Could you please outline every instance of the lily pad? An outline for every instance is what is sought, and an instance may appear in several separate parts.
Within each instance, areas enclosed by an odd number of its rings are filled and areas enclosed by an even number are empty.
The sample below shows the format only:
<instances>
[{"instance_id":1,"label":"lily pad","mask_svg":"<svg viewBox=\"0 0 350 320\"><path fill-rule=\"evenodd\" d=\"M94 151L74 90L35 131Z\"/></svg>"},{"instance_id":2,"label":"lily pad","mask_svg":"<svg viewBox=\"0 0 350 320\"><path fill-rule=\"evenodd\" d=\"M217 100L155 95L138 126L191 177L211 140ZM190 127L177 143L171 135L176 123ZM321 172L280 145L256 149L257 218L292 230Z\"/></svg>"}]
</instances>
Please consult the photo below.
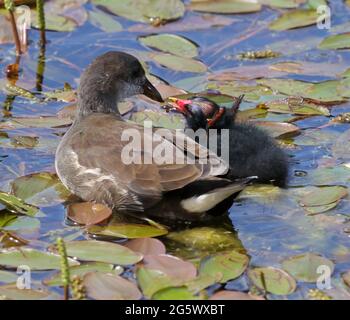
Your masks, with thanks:
<instances>
[{"instance_id":1,"label":"lily pad","mask_svg":"<svg viewBox=\"0 0 350 320\"><path fill-rule=\"evenodd\" d=\"M257 125L257 126L262 128L269 133L272 137L277 138L284 138L294 136L298 134L299 134L300 130L297 126L293 124L280 122L264 121L256 121L253 123Z\"/></svg>"},{"instance_id":2,"label":"lily pad","mask_svg":"<svg viewBox=\"0 0 350 320\"><path fill-rule=\"evenodd\" d=\"M264 300L264 298L263 297L255 296L245 293L236 291L222 290L213 294L209 299L210 300Z\"/></svg>"},{"instance_id":3,"label":"lily pad","mask_svg":"<svg viewBox=\"0 0 350 320\"><path fill-rule=\"evenodd\" d=\"M222 13L226 14L241 13L247 13L256 12L261 10L261 4L251 2L247 2L234 0L208 0L206 1L192 1L190 5L189 4L189 9L196 11L214 13Z\"/></svg>"},{"instance_id":4,"label":"lily pad","mask_svg":"<svg viewBox=\"0 0 350 320\"><path fill-rule=\"evenodd\" d=\"M154 270L158 270L165 274L169 277L175 279L180 279L183 281L189 281L195 278L197 273L196 267L192 263L178 258L174 256L163 254L161 255L148 255L144 257L143 264L145 268Z\"/></svg>"},{"instance_id":5,"label":"lily pad","mask_svg":"<svg viewBox=\"0 0 350 320\"><path fill-rule=\"evenodd\" d=\"M350 32L348 33L340 34L336 35L332 35L326 38L319 44L319 48L322 49L350 49Z\"/></svg>"},{"instance_id":6,"label":"lily pad","mask_svg":"<svg viewBox=\"0 0 350 320\"><path fill-rule=\"evenodd\" d=\"M300 201L299 204L303 207L308 207L328 205L339 200L344 197L348 195L348 193L347 188L339 186L330 186L328 187L321 187L316 190L306 194Z\"/></svg>"},{"instance_id":7,"label":"lily pad","mask_svg":"<svg viewBox=\"0 0 350 320\"><path fill-rule=\"evenodd\" d=\"M162 0L125 0L121 1L99 0L92 0L92 3L97 6L101 6L114 14L121 16L134 21L149 23L158 18L162 21L174 20L182 17L185 11L185 8L181 0L169 0L165 2Z\"/></svg>"},{"instance_id":8,"label":"lily pad","mask_svg":"<svg viewBox=\"0 0 350 320\"><path fill-rule=\"evenodd\" d=\"M122 30L123 28L121 24L108 14L100 10L91 10L93 11L89 11L89 20L91 24L105 32L118 32Z\"/></svg>"},{"instance_id":9,"label":"lily pad","mask_svg":"<svg viewBox=\"0 0 350 320\"><path fill-rule=\"evenodd\" d=\"M248 275L250 279L254 284L257 287L273 294L280 295L286 295L290 294L294 292L296 288L296 281L288 273L283 270L277 268L269 267L264 267L266 268L260 267L262 268L255 268L248 271Z\"/></svg>"},{"instance_id":10,"label":"lily pad","mask_svg":"<svg viewBox=\"0 0 350 320\"><path fill-rule=\"evenodd\" d=\"M281 31L286 30L303 27L311 25L316 24L317 20L319 17L317 10L311 9L298 9L298 10L287 12L285 13L276 20L272 22L269 26L271 30Z\"/></svg>"},{"instance_id":11,"label":"lily pad","mask_svg":"<svg viewBox=\"0 0 350 320\"><path fill-rule=\"evenodd\" d=\"M155 255L164 254L166 253L166 249L164 245L160 240L151 238L140 238L138 239L134 239L129 241L124 245L128 248L136 252L140 253L144 255Z\"/></svg>"},{"instance_id":12,"label":"lily pad","mask_svg":"<svg viewBox=\"0 0 350 320\"><path fill-rule=\"evenodd\" d=\"M123 265L127 265L134 264L138 262L143 258L141 254L135 252L121 245L114 243L102 241L90 240L85 240L81 241L76 241L66 242L67 255L74 257L82 261L90 261L103 262L112 264ZM52 251L55 248L51 247Z\"/></svg>"},{"instance_id":13,"label":"lily pad","mask_svg":"<svg viewBox=\"0 0 350 320\"><path fill-rule=\"evenodd\" d=\"M152 35L144 37L140 37L139 40L141 43L149 47L157 49L164 52L173 54L179 56L190 58L196 57L198 54L198 47L192 42L183 37L177 35L169 34L159 34L157 35Z\"/></svg>"},{"instance_id":14,"label":"lily pad","mask_svg":"<svg viewBox=\"0 0 350 320\"><path fill-rule=\"evenodd\" d=\"M9 211L30 216L35 216L38 212L39 214L39 209L36 207L26 203L21 199L17 197L14 195L0 191L0 203L1 203L6 206Z\"/></svg>"},{"instance_id":15,"label":"lily pad","mask_svg":"<svg viewBox=\"0 0 350 320\"><path fill-rule=\"evenodd\" d=\"M7 249L0 249L0 265L8 267L16 268L21 265L26 265L32 270L42 270L61 269L61 258L59 255L47 252L39 251L35 249L29 248L11 248ZM72 259L68 259L69 266L79 265L79 262Z\"/></svg>"},{"instance_id":16,"label":"lily pad","mask_svg":"<svg viewBox=\"0 0 350 320\"><path fill-rule=\"evenodd\" d=\"M136 285L132 282L123 278L120 276L107 274L100 272L90 272L84 276L83 284L88 296L94 299L99 300L137 300L141 299L142 295Z\"/></svg>"},{"instance_id":17,"label":"lily pad","mask_svg":"<svg viewBox=\"0 0 350 320\"><path fill-rule=\"evenodd\" d=\"M150 237L155 237L167 234L168 231L166 229L162 229L149 225L121 223L111 223L106 226L92 226L88 228L88 233L99 236L103 236L119 238L126 238L130 239Z\"/></svg>"},{"instance_id":18,"label":"lily pad","mask_svg":"<svg viewBox=\"0 0 350 320\"><path fill-rule=\"evenodd\" d=\"M29 204L42 207L49 206L53 206L59 203L61 203L67 200L71 194L63 185L58 178L56 174L45 172L40 172L20 177L14 180L11 184L11 192L16 196L24 200Z\"/></svg>"},{"instance_id":19,"label":"lily pad","mask_svg":"<svg viewBox=\"0 0 350 320\"><path fill-rule=\"evenodd\" d=\"M152 299L157 300L201 300L205 298L205 294L197 295L190 291L187 287L183 286L181 287L171 287L160 290L155 293L152 297Z\"/></svg>"},{"instance_id":20,"label":"lily pad","mask_svg":"<svg viewBox=\"0 0 350 320\"><path fill-rule=\"evenodd\" d=\"M11 284L7 285L0 286L0 296L3 296L7 298L5 299L16 300L35 300L46 299L50 296L50 292L44 290L24 289L20 289L16 287L18 286Z\"/></svg>"},{"instance_id":21,"label":"lily pad","mask_svg":"<svg viewBox=\"0 0 350 320\"><path fill-rule=\"evenodd\" d=\"M79 224L86 225L91 225L100 223L108 218L112 215L112 210L104 205L98 203L86 202L80 203L74 203L69 205L67 209L67 214L68 218L75 222Z\"/></svg>"},{"instance_id":22,"label":"lily pad","mask_svg":"<svg viewBox=\"0 0 350 320\"><path fill-rule=\"evenodd\" d=\"M165 67L177 71L188 72L199 73L203 73L207 71L207 66L200 61L189 58L177 56L171 54L163 53L149 53L149 57L156 62Z\"/></svg>"},{"instance_id":23,"label":"lily pad","mask_svg":"<svg viewBox=\"0 0 350 320\"><path fill-rule=\"evenodd\" d=\"M123 267L118 267L114 269L113 270L113 265L105 263L101 263L95 262L97 263L90 263L82 264L78 266L74 266L69 269L71 279L75 276L82 276L90 272L96 271L104 273L112 273L116 275L120 275L123 271ZM62 280L62 276L61 272L58 272L43 280L43 283L48 286L61 286L63 285Z\"/></svg>"},{"instance_id":24,"label":"lily pad","mask_svg":"<svg viewBox=\"0 0 350 320\"><path fill-rule=\"evenodd\" d=\"M141 265L137 267L136 274L137 280L140 287L145 297L150 298L158 291L165 288L175 286L181 286L183 283L182 279L174 279L167 275L163 272L159 270L149 269Z\"/></svg>"},{"instance_id":25,"label":"lily pad","mask_svg":"<svg viewBox=\"0 0 350 320\"><path fill-rule=\"evenodd\" d=\"M205 257L201 262L199 270L199 274L208 274L216 278L218 273L221 273L222 277L221 278L220 283L225 283L230 280L237 278L244 272L248 265L249 261L248 256L239 253L234 251L222 253Z\"/></svg>"},{"instance_id":26,"label":"lily pad","mask_svg":"<svg viewBox=\"0 0 350 320\"><path fill-rule=\"evenodd\" d=\"M282 267L297 280L307 282L316 282L319 277L320 277L321 273L317 273L317 269L321 266L325 266L329 267L330 273L331 275L334 269L334 265L332 261L317 254L311 253L306 253L299 255L295 256L285 259L282 263Z\"/></svg>"},{"instance_id":27,"label":"lily pad","mask_svg":"<svg viewBox=\"0 0 350 320\"><path fill-rule=\"evenodd\" d=\"M18 275L16 273L8 271L0 270L0 282L3 283L9 283L16 282L18 278Z\"/></svg>"},{"instance_id":28,"label":"lily pad","mask_svg":"<svg viewBox=\"0 0 350 320\"><path fill-rule=\"evenodd\" d=\"M0 124L0 129L9 129L30 128L28 127L37 128L47 128L64 127L70 125L73 121L69 118L60 118L53 116L49 116L45 117L38 117L16 118L11 118L11 120L5 121L1 123Z\"/></svg>"}]
</instances>

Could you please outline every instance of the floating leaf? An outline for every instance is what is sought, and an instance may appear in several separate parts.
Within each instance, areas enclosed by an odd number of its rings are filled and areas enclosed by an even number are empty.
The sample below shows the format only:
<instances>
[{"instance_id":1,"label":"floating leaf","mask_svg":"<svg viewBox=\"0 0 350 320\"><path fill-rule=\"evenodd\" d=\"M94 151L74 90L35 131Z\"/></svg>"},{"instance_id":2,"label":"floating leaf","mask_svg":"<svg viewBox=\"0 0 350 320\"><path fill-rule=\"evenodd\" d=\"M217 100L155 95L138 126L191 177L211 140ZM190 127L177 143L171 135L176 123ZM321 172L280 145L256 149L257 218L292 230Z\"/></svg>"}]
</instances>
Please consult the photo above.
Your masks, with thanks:
<instances>
[{"instance_id":1,"label":"floating leaf","mask_svg":"<svg viewBox=\"0 0 350 320\"><path fill-rule=\"evenodd\" d=\"M90 272L84 276L83 284L88 296L94 299L99 300L137 300L141 299L142 295L138 288L134 283L119 276L115 275L106 274L101 272Z\"/></svg>"},{"instance_id":2,"label":"floating leaf","mask_svg":"<svg viewBox=\"0 0 350 320\"><path fill-rule=\"evenodd\" d=\"M1 248L5 248L16 247L26 245L30 242L26 240L13 233L3 230L7 227L5 227L0 233L0 243Z\"/></svg>"},{"instance_id":3,"label":"floating leaf","mask_svg":"<svg viewBox=\"0 0 350 320\"><path fill-rule=\"evenodd\" d=\"M264 300L264 298L262 297L255 296L245 293L236 291L222 290L213 294L209 299L210 300Z\"/></svg>"},{"instance_id":4,"label":"floating leaf","mask_svg":"<svg viewBox=\"0 0 350 320\"><path fill-rule=\"evenodd\" d=\"M0 282L3 283L7 283L16 282L18 278L18 275L16 273L2 270L0 270Z\"/></svg>"},{"instance_id":5,"label":"floating leaf","mask_svg":"<svg viewBox=\"0 0 350 320\"><path fill-rule=\"evenodd\" d=\"M157 300L201 300L205 298L205 294L199 295L197 295L190 291L187 287L183 286L181 287L171 287L160 290L155 293L152 297L152 299Z\"/></svg>"},{"instance_id":6,"label":"floating leaf","mask_svg":"<svg viewBox=\"0 0 350 320\"><path fill-rule=\"evenodd\" d=\"M179 286L183 284L182 279L178 279L172 278L163 272L158 270L148 269L141 265L137 267L136 274L137 280L140 287L145 297L150 298L158 291L165 288L175 286Z\"/></svg>"},{"instance_id":7,"label":"floating leaf","mask_svg":"<svg viewBox=\"0 0 350 320\"><path fill-rule=\"evenodd\" d=\"M144 257L143 264L145 268L160 271L165 274L169 277L175 279L180 279L183 281L190 281L196 277L197 271L194 265L190 262L182 260L174 256L164 254L160 255L148 255Z\"/></svg>"},{"instance_id":8,"label":"floating leaf","mask_svg":"<svg viewBox=\"0 0 350 320\"><path fill-rule=\"evenodd\" d=\"M45 12L45 20L46 30L49 30L63 32L70 32L74 30L77 26L77 23L73 20L67 17L62 16L60 15L48 13ZM36 11L32 10L31 12L32 16L32 27L36 28L40 28L39 27L38 19Z\"/></svg>"},{"instance_id":9,"label":"floating leaf","mask_svg":"<svg viewBox=\"0 0 350 320\"><path fill-rule=\"evenodd\" d=\"M350 47L350 32L348 33L340 34L336 35L332 35L326 38L319 44L319 48L322 49L349 49Z\"/></svg>"},{"instance_id":10,"label":"floating leaf","mask_svg":"<svg viewBox=\"0 0 350 320\"><path fill-rule=\"evenodd\" d=\"M169 53L179 56L190 58L196 57L198 54L198 50L197 45L183 37L177 35L169 34L159 34L157 35L152 35L144 37L140 37L139 40L141 43L149 47L158 49L158 50Z\"/></svg>"},{"instance_id":11,"label":"floating leaf","mask_svg":"<svg viewBox=\"0 0 350 320\"><path fill-rule=\"evenodd\" d=\"M39 251L35 249L29 248L11 248L7 249L0 249L0 265L8 267L16 268L21 265L25 265L34 270L42 270L61 269L61 258L59 255L47 252ZM79 265L79 263L72 259L68 259L69 265L72 266Z\"/></svg>"},{"instance_id":12,"label":"floating leaf","mask_svg":"<svg viewBox=\"0 0 350 320\"><path fill-rule=\"evenodd\" d=\"M0 129L15 129L32 127L37 128L45 128L64 127L70 125L72 122L72 120L68 118L60 118L52 116L48 116L46 117L42 117L14 118L10 118L12 119L1 123L0 124Z\"/></svg>"},{"instance_id":13,"label":"floating leaf","mask_svg":"<svg viewBox=\"0 0 350 320\"><path fill-rule=\"evenodd\" d=\"M296 125L288 123L277 122L267 121L256 121L253 123L257 125L257 126L262 128L268 132L272 137L277 138L284 138L294 136L298 134L299 134L300 130Z\"/></svg>"},{"instance_id":14,"label":"floating leaf","mask_svg":"<svg viewBox=\"0 0 350 320\"><path fill-rule=\"evenodd\" d=\"M7 298L5 299L16 300L34 300L47 299L50 295L50 293L46 291L42 290L26 289L21 289L16 286L17 285L9 284L11 285L6 285L0 286L0 296L3 296Z\"/></svg>"},{"instance_id":15,"label":"floating leaf","mask_svg":"<svg viewBox=\"0 0 350 320\"><path fill-rule=\"evenodd\" d=\"M211 275L206 274L202 274L197 277L196 278L184 283L189 290L193 293L198 293L207 288L217 283L221 278L221 274L218 274L217 278L212 277Z\"/></svg>"},{"instance_id":16,"label":"floating leaf","mask_svg":"<svg viewBox=\"0 0 350 320\"><path fill-rule=\"evenodd\" d=\"M29 232L30 233L38 231L40 228L40 221L39 219L25 216L18 216L17 219L11 221L6 224L3 228L4 230L11 231L16 231L23 233Z\"/></svg>"},{"instance_id":17,"label":"floating leaf","mask_svg":"<svg viewBox=\"0 0 350 320\"><path fill-rule=\"evenodd\" d=\"M248 265L249 261L248 256L233 251L209 256L205 258L201 261L199 273L202 274L208 274L214 277L216 277L219 272L222 276L220 282L223 283L236 278L240 276L244 272Z\"/></svg>"},{"instance_id":18,"label":"floating leaf","mask_svg":"<svg viewBox=\"0 0 350 320\"><path fill-rule=\"evenodd\" d=\"M104 263L100 263L96 262L97 263L88 263L82 264L78 266L74 266L69 269L69 271L71 279L75 276L82 276L90 272L96 271L106 273L112 273L118 275L123 272L123 268L121 267L117 267L117 268L113 270L113 265ZM43 283L48 286L61 286L63 285L62 280L62 276L61 272L58 272L48 278L44 279Z\"/></svg>"},{"instance_id":19,"label":"floating leaf","mask_svg":"<svg viewBox=\"0 0 350 320\"><path fill-rule=\"evenodd\" d=\"M56 174L45 172L40 172L20 177L14 180L11 184L11 192L16 196L24 200L28 203L32 205L39 206L52 206L63 202L67 200L71 194L63 185L58 178Z\"/></svg>"},{"instance_id":20,"label":"floating leaf","mask_svg":"<svg viewBox=\"0 0 350 320\"><path fill-rule=\"evenodd\" d=\"M101 241L89 240L84 240L82 241L76 241L66 242L67 255L71 256L83 261L93 261L102 262L120 265L125 265L134 264L142 260L142 255L138 254L127 248L121 245L114 243ZM55 249L52 246L51 249Z\"/></svg>"},{"instance_id":21,"label":"floating leaf","mask_svg":"<svg viewBox=\"0 0 350 320\"><path fill-rule=\"evenodd\" d=\"M166 253L166 249L164 245L160 240L151 238L141 238L137 239L134 239L129 241L124 245L128 248L145 256L146 255L155 255L164 254Z\"/></svg>"},{"instance_id":22,"label":"floating leaf","mask_svg":"<svg viewBox=\"0 0 350 320\"><path fill-rule=\"evenodd\" d=\"M272 7L281 8L287 8L285 9L295 8L299 6L301 2L302 3L306 1L307 0L258 0L259 3Z\"/></svg>"},{"instance_id":23,"label":"floating leaf","mask_svg":"<svg viewBox=\"0 0 350 320\"><path fill-rule=\"evenodd\" d=\"M160 112L156 112L151 110L146 110L144 111L136 112L132 112L130 119L132 121L142 125L144 124L144 121L152 121L152 125L155 127L158 127L170 129L177 129L184 128L183 120L182 116L176 113L177 114L169 114Z\"/></svg>"},{"instance_id":24,"label":"floating leaf","mask_svg":"<svg viewBox=\"0 0 350 320\"><path fill-rule=\"evenodd\" d=\"M317 20L319 17L317 10L311 9L306 10L304 9L298 9L298 10L287 12L285 13L276 20L272 22L269 26L271 30L281 31L296 28L307 26L311 25L316 24Z\"/></svg>"},{"instance_id":25,"label":"floating leaf","mask_svg":"<svg viewBox=\"0 0 350 320\"><path fill-rule=\"evenodd\" d=\"M89 20L91 24L105 32L118 32L122 30L123 28L121 24L110 16L110 15L103 12L104 11L96 10L92 10L94 11L89 11Z\"/></svg>"},{"instance_id":26,"label":"floating leaf","mask_svg":"<svg viewBox=\"0 0 350 320\"><path fill-rule=\"evenodd\" d=\"M92 226L88 228L88 232L95 235L99 236L103 236L121 238L127 238L131 239L136 238L155 237L167 234L168 231L166 229L162 229L149 225L121 223L111 223L106 226Z\"/></svg>"},{"instance_id":27,"label":"floating leaf","mask_svg":"<svg viewBox=\"0 0 350 320\"><path fill-rule=\"evenodd\" d=\"M11 137L11 144L17 148L33 148L37 146L39 142L39 138L38 137L26 136L13 136L15 137Z\"/></svg>"},{"instance_id":28,"label":"floating leaf","mask_svg":"<svg viewBox=\"0 0 350 320\"><path fill-rule=\"evenodd\" d=\"M177 71L188 72L199 73L203 73L207 71L207 66L201 62L200 61L189 58L176 56L171 54L161 53L150 53L149 55L151 59L163 66L170 69Z\"/></svg>"},{"instance_id":29,"label":"floating leaf","mask_svg":"<svg viewBox=\"0 0 350 320\"><path fill-rule=\"evenodd\" d=\"M345 284L349 287L350 287L350 271L348 271L342 274L342 278Z\"/></svg>"},{"instance_id":30,"label":"floating leaf","mask_svg":"<svg viewBox=\"0 0 350 320\"><path fill-rule=\"evenodd\" d=\"M348 193L347 188L339 186L330 186L328 187L321 187L316 190L306 194L300 201L300 205L304 207L321 206L330 204L339 200L344 197L348 195Z\"/></svg>"},{"instance_id":31,"label":"floating leaf","mask_svg":"<svg viewBox=\"0 0 350 320\"><path fill-rule=\"evenodd\" d=\"M38 212L39 214L39 210L37 207L27 204L21 199L13 195L0 191L0 203L1 203L6 206L9 211L13 212L30 216L35 216Z\"/></svg>"},{"instance_id":32,"label":"floating leaf","mask_svg":"<svg viewBox=\"0 0 350 320\"><path fill-rule=\"evenodd\" d=\"M331 275L334 269L334 265L333 262L319 255L312 253L307 253L288 258L282 262L283 269L284 269L296 279L300 281L309 282L316 282L320 276L321 272L316 272L320 266L325 266L329 268Z\"/></svg>"},{"instance_id":33,"label":"floating leaf","mask_svg":"<svg viewBox=\"0 0 350 320\"><path fill-rule=\"evenodd\" d=\"M283 270L277 268L269 267L254 268L248 271L248 275L250 279L254 284L257 287L261 289L276 295L286 295L290 294L294 292L296 288L296 282L288 273Z\"/></svg>"},{"instance_id":34,"label":"floating leaf","mask_svg":"<svg viewBox=\"0 0 350 320\"><path fill-rule=\"evenodd\" d=\"M112 210L104 205L98 203L88 202L83 202L81 203L74 203L69 205L67 209L67 214L68 218L75 222L79 224L86 225L91 225L100 223L108 218L112 215Z\"/></svg>"},{"instance_id":35,"label":"floating leaf","mask_svg":"<svg viewBox=\"0 0 350 320\"><path fill-rule=\"evenodd\" d=\"M185 11L185 8L181 0L169 0L165 2L162 0L125 0L121 1L99 0L91 0L94 5L103 7L114 14L124 17L131 20L148 23L152 22L152 20L157 18L162 21L173 20L182 17Z\"/></svg>"},{"instance_id":36,"label":"floating leaf","mask_svg":"<svg viewBox=\"0 0 350 320\"><path fill-rule=\"evenodd\" d=\"M189 4L189 9L196 11L214 13L223 13L227 14L238 13L247 13L256 12L261 10L261 4L256 3L233 0L209 0L205 1L192 1L190 5Z\"/></svg>"}]
</instances>

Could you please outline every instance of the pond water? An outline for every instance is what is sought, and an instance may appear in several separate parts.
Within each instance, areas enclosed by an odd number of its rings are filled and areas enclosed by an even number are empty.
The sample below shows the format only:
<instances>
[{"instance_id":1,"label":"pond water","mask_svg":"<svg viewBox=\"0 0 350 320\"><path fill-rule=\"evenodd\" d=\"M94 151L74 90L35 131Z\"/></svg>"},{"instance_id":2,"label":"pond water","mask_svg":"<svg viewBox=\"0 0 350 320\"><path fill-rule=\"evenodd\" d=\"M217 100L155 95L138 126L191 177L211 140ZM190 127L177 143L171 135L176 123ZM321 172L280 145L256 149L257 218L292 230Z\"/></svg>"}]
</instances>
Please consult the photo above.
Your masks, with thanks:
<instances>
[{"instance_id":1,"label":"pond water","mask_svg":"<svg viewBox=\"0 0 350 320\"><path fill-rule=\"evenodd\" d=\"M42 92L49 92L63 88L66 82L76 90L81 72L95 57L109 50L125 51L135 55L146 63L148 72L175 87L192 92L198 92L213 88L233 96L248 92L248 97L243 103L241 111L249 110L262 103L267 103L268 112L250 120L292 123L300 129L300 133L278 139L290 157L290 178L286 190L271 186L251 186L242 192L229 211L229 216L205 225L212 231L224 229L234 235L233 246L250 257L249 268L262 267L282 268L282 261L300 254L310 253L317 254L332 261L335 267L331 279L331 289L323 289L323 293L335 299L349 299L347 288L342 279L342 274L350 270L350 250L349 241L350 203L348 194L319 205L332 205L328 210L319 210L313 215L300 205L301 199L323 199L321 187L340 186L350 187L350 123L334 121L336 116L350 112L349 95L349 82L327 87L318 95L326 98L317 100L316 107L323 106L323 113L274 112L270 101L303 94L307 89L294 90L295 82L285 85L267 83L270 78L290 79L318 83L329 80L341 81L343 72L350 67L350 50L321 50L318 46L325 37L350 31L350 6L340 0L329 1L331 12L331 29L318 29L315 25L284 31L269 30L269 24L286 10L264 6L259 12L246 14L204 15L208 22L213 17L226 26L203 26L193 19L204 14L187 9L182 20L192 25L193 29L185 29L185 24L173 22L157 27L137 22L97 9L94 3L80 1L71 18L77 23L70 32L48 31L42 86ZM57 112L73 102L49 100L42 102L9 93L6 88L6 75L3 71L0 80L0 108L0 191L13 192L13 182L20 177L42 172L54 173L54 151L67 127L56 127L45 122L41 126L38 117L47 116L56 117ZM38 205L44 215L35 217L20 216L6 225L4 215L8 213L5 205L0 207L0 226L29 241L28 246L45 250L59 235L67 241L87 239L84 230L66 222L66 207L58 197L56 188L26 202ZM195 59L202 61L209 69L205 72L176 71L156 63L150 54L158 51L140 43L137 37L166 32L185 37L198 45L199 54ZM16 85L41 96L36 87L40 51L38 30L30 29L28 52L20 58L20 73ZM168 253L198 262L196 249L191 248L191 234L186 243L172 242L165 236L158 238L168 246ZM315 282L297 281L297 288L289 295L267 293L267 299L310 299L309 289L316 289ZM254 289L247 272L238 278L223 282L221 289L247 292ZM107 15L122 27L118 32L106 32L94 23L91 12ZM13 44L0 44L0 69L4 70L15 61ZM248 51L270 50L281 53L279 57L262 59L238 59L236 55ZM37 271L32 273L36 280L35 285L41 287L40 281L55 271ZM34 117L33 125L13 125L13 120ZM221 73L237 71L226 83L219 81ZM218 251L219 243L215 243L203 251L210 253ZM178 233L183 229L205 226L200 224L176 227ZM133 267L127 267L124 276L133 279ZM265 79L264 90L258 87L257 78ZM62 289L50 286L49 290L61 294ZM209 296L216 290L217 286L209 286ZM35 183L26 185L28 194ZM199 237L208 237L209 230L205 231ZM294 61L298 64L287 65L282 63ZM254 76L260 72L263 76Z\"/></svg>"}]
</instances>

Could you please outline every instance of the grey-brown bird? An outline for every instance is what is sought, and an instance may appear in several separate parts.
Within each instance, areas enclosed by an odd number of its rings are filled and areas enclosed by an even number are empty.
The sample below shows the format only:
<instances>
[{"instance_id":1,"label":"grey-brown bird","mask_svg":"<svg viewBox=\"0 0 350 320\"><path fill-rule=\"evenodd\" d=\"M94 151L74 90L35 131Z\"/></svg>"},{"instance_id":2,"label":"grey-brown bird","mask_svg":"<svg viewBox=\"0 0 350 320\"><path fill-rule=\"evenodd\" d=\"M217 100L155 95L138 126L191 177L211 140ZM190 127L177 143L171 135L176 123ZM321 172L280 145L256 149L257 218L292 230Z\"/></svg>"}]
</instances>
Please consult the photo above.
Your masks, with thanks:
<instances>
[{"instance_id":1,"label":"grey-brown bird","mask_svg":"<svg viewBox=\"0 0 350 320\"><path fill-rule=\"evenodd\" d=\"M225 174L229 166L216 155L198 144L193 140L186 138L187 143L176 143L173 136L164 137L157 135L155 127L145 131L143 126L124 121L117 108L117 103L125 98L138 94L143 94L157 101L162 101L161 95L147 79L140 63L134 56L121 52L108 52L96 58L81 76L78 92L78 110L74 123L64 136L57 149L55 162L57 173L63 184L73 193L85 201L92 201L105 204L111 208L119 210L143 211L159 202L167 192L181 189L186 186L187 190L194 183L198 184L203 180L207 182L214 177ZM229 184L224 179L222 185L215 183L211 188L206 187L204 192L194 190L186 193L190 197L180 201L185 210L196 212L200 211L204 212L212 209L218 204L243 188L247 181ZM177 156L192 156L196 163L155 163L144 163L145 156L151 156L156 149L161 144ZM122 156L124 148L129 144L130 140L124 141L123 132L131 130L142 138L142 143L133 151L142 157L143 163L126 163ZM206 158L207 163L198 160ZM172 136L176 131L170 131ZM151 145L151 149L145 147Z\"/></svg>"}]
</instances>

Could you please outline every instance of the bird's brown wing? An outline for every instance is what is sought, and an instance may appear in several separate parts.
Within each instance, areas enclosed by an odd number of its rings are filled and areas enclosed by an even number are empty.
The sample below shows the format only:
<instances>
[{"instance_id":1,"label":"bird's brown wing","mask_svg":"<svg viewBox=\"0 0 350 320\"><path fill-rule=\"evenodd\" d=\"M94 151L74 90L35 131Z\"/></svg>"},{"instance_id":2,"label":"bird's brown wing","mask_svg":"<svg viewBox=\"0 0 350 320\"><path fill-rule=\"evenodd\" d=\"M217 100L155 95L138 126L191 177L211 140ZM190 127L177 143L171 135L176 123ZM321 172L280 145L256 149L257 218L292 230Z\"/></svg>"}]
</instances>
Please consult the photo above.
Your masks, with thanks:
<instances>
[{"instance_id":1,"label":"bird's brown wing","mask_svg":"<svg viewBox=\"0 0 350 320\"><path fill-rule=\"evenodd\" d=\"M190 148L197 158L203 157L206 149L191 141L185 146L181 145L177 146L175 140L168 136L164 137L153 129L145 129L140 126L125 122L111 115L93 114L81 120L76 129L80 133L75 135L71 142L73 148L77 154L80 164L87 169L99 168L103 175L113 176L115 181L122 187L128 189L142 199L150 198L155 200L161 198L162 192L178 189L201 178L212 175L212 173L223 174L227 171L228 165L212 154L208 157L215 158L214 164L190 163L182 163L184 158L185 150L190 145L194 144L196 148ZM131 158L127 148L133 146L133 155L141 161L141 163L130 163ZM147 148L153 141L153 148ZM167 150L166 156L160 151ZM144 163L146 159L150 159L150 163ZM156 163L162 160L169 163ZM154 155L152 160L152 151Z\"/></svg>"}]
</instances>

